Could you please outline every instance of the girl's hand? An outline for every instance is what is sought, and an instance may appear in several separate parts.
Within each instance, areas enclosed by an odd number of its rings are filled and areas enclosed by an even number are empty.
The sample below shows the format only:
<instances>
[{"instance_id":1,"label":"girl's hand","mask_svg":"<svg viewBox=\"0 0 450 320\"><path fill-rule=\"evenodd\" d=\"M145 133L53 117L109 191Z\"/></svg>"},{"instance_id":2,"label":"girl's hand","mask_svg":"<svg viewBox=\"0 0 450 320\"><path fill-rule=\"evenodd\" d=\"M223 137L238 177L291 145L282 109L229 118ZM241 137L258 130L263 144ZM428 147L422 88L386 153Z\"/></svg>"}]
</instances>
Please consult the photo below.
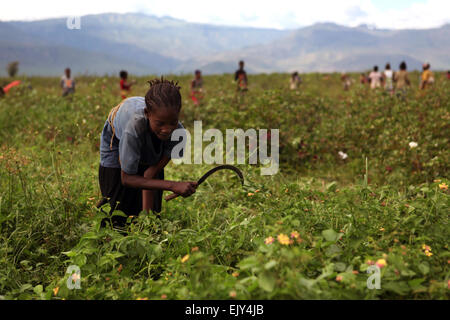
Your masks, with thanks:
<instances>
[{"instance_id":1,"label":"girl's hand","mask_svg":"<svg viewBox=\"0 0 450 320\"><path fill-rule=\"evenodd\" d=\"M191 195L196 192L197 184L197 182L175 182L173 186L171 191L184 197L187 197Z\"/></svg>"}]
</instances>

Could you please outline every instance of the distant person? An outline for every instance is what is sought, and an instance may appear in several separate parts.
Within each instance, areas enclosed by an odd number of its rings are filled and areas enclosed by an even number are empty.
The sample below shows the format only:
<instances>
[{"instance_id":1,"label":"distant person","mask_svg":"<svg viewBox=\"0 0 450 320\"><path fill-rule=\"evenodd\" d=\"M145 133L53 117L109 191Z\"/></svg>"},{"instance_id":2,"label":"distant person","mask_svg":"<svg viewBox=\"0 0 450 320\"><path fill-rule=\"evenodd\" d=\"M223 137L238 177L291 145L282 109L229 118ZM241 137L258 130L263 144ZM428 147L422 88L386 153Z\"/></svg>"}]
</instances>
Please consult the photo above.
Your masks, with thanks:
<instances>
[{"instance_id":1,"label":"distant person","mask_svg":"<svg viewBox=\"0 0 450 320\"><path fill-rule=\"evenodd\" d=\"M341 80L343 84L343 87L344 91L348 91L351 85L351 81L350 76L346 73L342 73L341 76Z\"/></svg>"},{"instance_id":2,"label":"distant person","mask_svg":"<svg viewBox=\"0 0 450 320\"><path fill-rule=\"evenodd\" d=\"M291 74L290 83L290 89L293 90L299 89L298 88L301 83L301 79L297 71L296 71Z\"/></svg>"},{"instance_id":3,"label":"distant person","mask_svg":"<svg viewBox=\"0 0 450 320\"><path fill-rule=\"evenodd\" d=\"M373 71L369 74L370 84L371 89L381 88L382 75L378 70L378 66L374 66Z\"/></svg>"},{"instance_id":4,"label":"distant person","mask_svg":"<svg viewBox=\"0 0 450 320\"><path fill-rule=\"evenodd\" d=\"M133 80L134 81L129 82L127 81L128 77L128 75L127 71L123 70L119 72L120 80L120 92L122 100L127 98L131 90L131 86L135 84L137 82Z\"/></svg>"},{"instance_id":5,"label":"distant person","mask_svg":"<svg viewBox=\"0 0 450 320\"><path fill-rule=\"evenodd\" d=\"M243 92L243 91L247 91L248 82L247 75L244 69L244 61L241 60L239 63L239 68L235 73L235 80L237 83L237 90Z\"/></svg>"},{"instance_id":6,"label":"distant person","mask_svg":"<svg viewBox=\"0 0 450 320\"><path fill-rule=\"evenodd\" d=\"M385 81L384 86L385 90L389 92L392 96L394 90L393 83L393 79L394 73L391 69L391 67L389 63L387 63L385 67L384 76Z\"/></svg>"},{"instance_id":7,"label":"distant person","mask_svg":"<svg viewBox=\"0 0 450 320\"><path fill-rule=\"evenodd\" d=\"M369 83L367 75L365 73L361 73L360 76L360 85L364 87L367 83Z\"/></svg>"},{"instance_id":8,"label":"distant person","mask_svg":"<svg viewBox=\"0 0 450 320\"><path fill-rule=\"evenodd\" d=\"M433 85L434 81L434 77L433 74L430 69L430 64L428 63L424 63L422 67L423 67L423 71L421 76L420 89L423 89L421 90L428 88Z\"/></svg>"},{"instance_id":9,"label":"distant person","mask_svg":"<svg viewBox=\"0 0 450 320\"><path fill-rule=\"evenodd\" d=\"M200 70L196 70L194 79L191 81L190 88L191 94L191 98L195 105L199 105L199 100L203 99L203 80L202 75Z\"/></svg>"},{"instance_id":10,"label":"distant person","mask_svg":"<svg viewBox=\"0 0 450 320\"><path fill-rule=\"evenodd\" d=\"M20 85L21 81L19 80L15 80L3 87L0 86L0 97L2 97L6 95L10 89L16 86Z\"/></svg>"},{"instance_id":11,"label":"distant person","mask_svg":"<svg viewBox=\"0 0 450 320\"><path fill-rule=\"evenodd\" d=\"M75 79L71 77L71 70L70 68L66 68L65 70L65 74L61 77L61 82L60 80L62 91L62 95L63 97L68 95L69 94L73 94L75 91Z\"/></svg>"},{"instance_id":12,"label":"distant person","mask_svg":"<svg viewBox=\"0 0 450 320\"><path fill-rule=\"evenodd\" d=\"M394 79L396 91L400 94L404 96L408 87L410 87L410 81L408 77L407 67L406 62L402 61L399 67L399 71L394 74Z\"/></svg>"}]
</instances>

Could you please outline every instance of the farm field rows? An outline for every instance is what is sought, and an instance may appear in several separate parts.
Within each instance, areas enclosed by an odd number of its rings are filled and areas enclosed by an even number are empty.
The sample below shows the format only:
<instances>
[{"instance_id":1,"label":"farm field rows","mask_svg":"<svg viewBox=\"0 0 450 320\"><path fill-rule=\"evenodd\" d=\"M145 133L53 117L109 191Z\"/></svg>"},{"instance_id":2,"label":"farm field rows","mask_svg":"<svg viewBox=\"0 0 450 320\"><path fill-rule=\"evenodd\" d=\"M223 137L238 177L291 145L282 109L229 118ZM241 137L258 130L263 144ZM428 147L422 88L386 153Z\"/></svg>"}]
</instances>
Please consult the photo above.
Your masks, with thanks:
<instances>
[{"instance_id":1,"label":"farm field rows","mask_svg":"<svg viewBox=\"0 0 450 320\"><path fill-rule=\"evenodd\" d=\"M448 299L450 286L449 219L449 191L450 83L438 71L435 87L425 92L417 90L419 73L411 73L412 89L400 98L381 91L374 92L355 83L349 91L343 91L339 74L306 74L298 91L290 91L288 74L250 75L248 92L243 101L236 102L232 75L204 76L205 98L199 107L189 100L189 76L168 77L180 81L183 99L181 122L191 131L195 120L202 120L204 129L280 129L280 170L273 176L261 176L259 165L236 165L243 171L246 183L243 189L232 173L220 172L208 179L193 196L164 203L160 217L141 214L131 226L127 235L99 226L104 214L94 207L101 195L98 187L99 137L109 111L120 102L117 77L77 76L77 91L73 96L61 98L58 78L33 77L24 79L25 83L0 100L0 298L5 299ZM164 172L167 180L195 180L214 165L177 165L170 163ZM66 269L71 265L80 267L80 289L68 289ZM381 290L369 289L367 269L373 265L379 266ZM151 77L139 77L132 95L144 96ZM344 152L348 157L344 159L338 153Z\"/></svg>"}]
</instances>

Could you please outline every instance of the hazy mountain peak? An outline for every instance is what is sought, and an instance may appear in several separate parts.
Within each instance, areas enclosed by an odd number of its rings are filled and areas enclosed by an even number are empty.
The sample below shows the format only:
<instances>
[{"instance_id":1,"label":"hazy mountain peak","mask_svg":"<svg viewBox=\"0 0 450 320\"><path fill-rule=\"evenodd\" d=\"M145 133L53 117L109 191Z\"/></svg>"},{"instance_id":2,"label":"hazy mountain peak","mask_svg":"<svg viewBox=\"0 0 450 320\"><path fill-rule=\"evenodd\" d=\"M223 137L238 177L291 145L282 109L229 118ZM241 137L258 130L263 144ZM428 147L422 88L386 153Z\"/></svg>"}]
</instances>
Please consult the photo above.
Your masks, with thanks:
<instances>
[{"instance_id":1,"label":"hazy mountain peak","mask_svg":"<svg viewBox=\"0 0 450 320\"><path fill-rule=\"evenodd\" d=\"M203 68L206 73L234 72L240 59L244 59L248 72L311 71L349 71L366 70L375 64L382 65L389 61L395 67L402 59L407 61L409 69L420 68L422 61L430 61L433 68L448 69L450 61L450 23L440 28L420 30L391 30L373 29L371 25L364 24L354 27L343 26L335 23L324 22L293 30L283 30L222 26L189 22L166 16L161 17L135 12L121 14L111 13L81 16L81 30L68 30L64 18L28 22L24 21L0 22L0 63L5 66L9 61L20 60L20 73L39 74L60 74L65 66L71 66L75 72L102 73L115 73L121 69L128 69L130 73L147 74L153 73L188 72Z\"/></svg>"}]
</instances>

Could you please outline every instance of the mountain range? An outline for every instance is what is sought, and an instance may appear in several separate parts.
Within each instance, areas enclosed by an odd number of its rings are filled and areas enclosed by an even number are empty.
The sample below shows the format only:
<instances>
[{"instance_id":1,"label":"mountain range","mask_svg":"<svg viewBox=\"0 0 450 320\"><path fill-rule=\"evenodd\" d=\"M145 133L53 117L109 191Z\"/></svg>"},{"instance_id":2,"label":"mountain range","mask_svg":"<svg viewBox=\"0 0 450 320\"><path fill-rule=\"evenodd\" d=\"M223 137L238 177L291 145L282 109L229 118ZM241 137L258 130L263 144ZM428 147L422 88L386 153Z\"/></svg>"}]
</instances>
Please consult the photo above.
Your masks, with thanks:
<instances>
[{"instance_id":1,"label":"mountain range","mask_svg":"<svg viewBox=\"0 0 450 320\"><path fill-rule=\"evenodd\" d=\"M370 69L376 64L383 68L386 62L390 62L395 69L401 61L406 60L409 69L419 69L424 61L430 62L433 69L450 69L450 24L432 29L387 30L370 28L366 26L348 27L330 23L322 23L294 30L282 30L258 28L221 26L188 22L170 17L159 17L137 13L118 14L109 13L81 16L79 29L68 29L66 18L31 21L0 21L0 75L6 75L5 67L9 61L19 61L20 74L50 76L62 74L64 68L70 66L75 74L117 74L123 68L136 75L178 73L191 73L196 69L201 69L204 74L233 73L240 59L246 61L246 70L251 73L291 72L295 70L302 72L324 72L361 71Z\"/></svg>"}]
</instances>

